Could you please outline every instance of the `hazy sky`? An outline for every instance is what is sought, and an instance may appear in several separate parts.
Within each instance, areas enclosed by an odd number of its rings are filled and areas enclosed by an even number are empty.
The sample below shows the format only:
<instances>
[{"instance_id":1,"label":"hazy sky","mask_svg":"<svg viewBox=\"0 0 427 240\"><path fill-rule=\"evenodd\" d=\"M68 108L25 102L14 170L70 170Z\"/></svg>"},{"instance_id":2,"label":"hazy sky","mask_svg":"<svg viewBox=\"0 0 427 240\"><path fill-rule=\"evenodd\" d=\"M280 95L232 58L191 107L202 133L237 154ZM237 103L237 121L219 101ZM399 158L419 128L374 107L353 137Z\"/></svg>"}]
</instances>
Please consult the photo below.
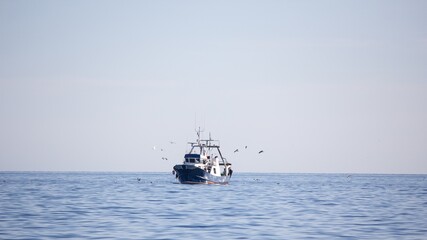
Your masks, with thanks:
<instances>
[{"instance_id":1,"label":"hazy sky","mask_svg":"<svg viewBox=\"0 0 427 240\"><path fill-rule=\"evenodd\" d=\"M427 1L300 1L20 1L4 1L0 2L0 170L121 171L171 171L174 164L182 162L187 143L196 137L194 130L195 121L216 139L220 139L223 153L233 165L236 172L427 173ZM232 153L237 148L241 149L239 153ZM263 148L264 154L256 153Z\"/></svg>"}]
</instances>

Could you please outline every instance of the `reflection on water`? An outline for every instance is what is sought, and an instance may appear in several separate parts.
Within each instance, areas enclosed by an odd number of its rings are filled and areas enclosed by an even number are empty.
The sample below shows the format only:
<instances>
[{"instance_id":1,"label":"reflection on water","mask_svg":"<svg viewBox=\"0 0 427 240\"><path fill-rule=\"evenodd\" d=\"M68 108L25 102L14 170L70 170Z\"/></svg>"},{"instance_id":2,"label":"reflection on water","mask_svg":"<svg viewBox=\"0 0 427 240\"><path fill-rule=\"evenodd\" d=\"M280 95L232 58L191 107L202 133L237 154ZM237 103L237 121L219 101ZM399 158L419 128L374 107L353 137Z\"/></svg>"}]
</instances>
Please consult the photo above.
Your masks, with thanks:
<instances>
[{"instance_id":1,"label":"reflection on water","mask_svg":"<svg viewBox=\"0 0 427 240\"><path fill-rule=\"evenodd\" d=\"M315 174L234 174L230 184L225 186L209 185L186 185L176 184L173 175L166 173L118 173L2 172L0 176L0 235L2 239L53 239L60 238L93 239L117 238L124 239L282 239L332 238L355 239L427 239L427 184L426 175L375 175Z\"/></svg>"}]
</instances>

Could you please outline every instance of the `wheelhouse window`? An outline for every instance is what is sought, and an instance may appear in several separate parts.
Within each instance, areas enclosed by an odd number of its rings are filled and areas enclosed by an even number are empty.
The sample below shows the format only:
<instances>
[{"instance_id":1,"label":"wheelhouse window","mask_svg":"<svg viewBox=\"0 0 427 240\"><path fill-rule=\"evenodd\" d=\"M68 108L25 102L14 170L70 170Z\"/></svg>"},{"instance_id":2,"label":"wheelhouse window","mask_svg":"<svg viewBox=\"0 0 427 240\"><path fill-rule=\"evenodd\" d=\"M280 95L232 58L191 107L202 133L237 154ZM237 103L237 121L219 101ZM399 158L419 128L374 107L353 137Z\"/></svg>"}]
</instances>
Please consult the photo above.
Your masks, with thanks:
<instances>
[{"instance_id":1,"label":"wheelhouse window","mask_svg":"<svg viewBox=\"0 0 427 240\"><path fill-rule=\"evenodd\" d=\"M187 158L186 157L185 162L194 163L200 163L200 159L196 158Z\"/></svg>"}]
</instances>

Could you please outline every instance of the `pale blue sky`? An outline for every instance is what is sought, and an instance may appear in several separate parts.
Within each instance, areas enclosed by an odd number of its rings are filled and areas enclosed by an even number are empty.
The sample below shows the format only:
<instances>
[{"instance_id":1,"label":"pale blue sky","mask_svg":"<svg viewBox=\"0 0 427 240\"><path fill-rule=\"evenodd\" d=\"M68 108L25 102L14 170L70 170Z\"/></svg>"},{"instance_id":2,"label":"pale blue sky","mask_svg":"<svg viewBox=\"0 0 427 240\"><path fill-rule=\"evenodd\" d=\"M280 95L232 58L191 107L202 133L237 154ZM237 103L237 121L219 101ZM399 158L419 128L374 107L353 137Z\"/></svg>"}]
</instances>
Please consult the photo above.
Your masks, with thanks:
<instances>
[{"instance_id":1,"label":"pale blue sky","mask_svg":"<svg viewBox=\"0 0 427 240\"><path fill-rule=\"evenodd\" d=\"M194 118L217 138L221 140L223 152L236 171L257 172L427 173L427 1L0 1L0 170L121 171L171 171L174 164L181 162L186 149L186 142L194 139ZM234 149L246 146L248 150L233 154ZM152 150L153 145L165 148L164 152ZM258 156L259 149L266 151Z\"/></svg>"}]
</instances>

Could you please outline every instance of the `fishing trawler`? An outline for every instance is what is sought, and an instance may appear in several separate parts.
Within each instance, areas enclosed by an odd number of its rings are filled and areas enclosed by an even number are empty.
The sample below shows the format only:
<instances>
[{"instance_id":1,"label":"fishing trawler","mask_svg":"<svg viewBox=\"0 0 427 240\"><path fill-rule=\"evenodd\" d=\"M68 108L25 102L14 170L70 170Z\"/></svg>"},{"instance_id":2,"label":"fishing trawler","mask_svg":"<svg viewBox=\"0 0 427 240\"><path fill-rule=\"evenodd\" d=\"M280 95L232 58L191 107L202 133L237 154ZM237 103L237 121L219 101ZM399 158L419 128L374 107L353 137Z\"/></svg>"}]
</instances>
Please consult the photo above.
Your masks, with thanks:
<instances>
[{"instance_id":1,"label":"fishing trawler","mask_svg":"<svg viewBox=\"0 0 427 240\"><path fill-rule=\"evenodd\" d=\"M200 140L200 132L201 134L200 128L196 131L198 137L196 142L189 142L191 149L188 153L184 155L184 161L182 164L178 164L173 167L173 173L180 183L185 184L228 184L233 172L231 168L231 163L228 163L226 159L222 155L220 149L219 140L212 140L209 136L209 140Z\"/></svg>"}]
</instances>

